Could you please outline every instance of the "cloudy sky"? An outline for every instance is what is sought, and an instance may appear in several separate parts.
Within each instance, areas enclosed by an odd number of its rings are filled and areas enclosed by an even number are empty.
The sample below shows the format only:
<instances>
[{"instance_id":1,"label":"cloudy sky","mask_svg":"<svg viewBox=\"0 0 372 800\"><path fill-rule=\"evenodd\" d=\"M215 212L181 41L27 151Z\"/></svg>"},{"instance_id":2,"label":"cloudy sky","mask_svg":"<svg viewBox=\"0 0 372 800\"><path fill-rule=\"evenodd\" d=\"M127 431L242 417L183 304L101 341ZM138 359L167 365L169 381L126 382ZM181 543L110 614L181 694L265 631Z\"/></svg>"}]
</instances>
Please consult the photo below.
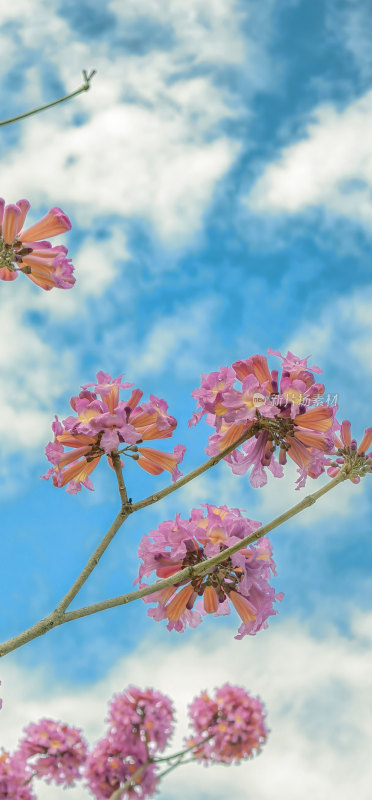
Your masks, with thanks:
<instances>
[{"instance_id":1,"label":"cloudy sky","mask_svg":"<svg viewBox=\"0 0 372 800\"><path fill-rule=\"evenodd\" d=\"M261 351L290 349L322 367L326 391L338 396L341 418L351 418L356 436L372 423L372 274L372 48L370 0L266 0L265 4L246 0L113 0L99 5L93 0L13 0L0 10L0 106L3 119L78 88L83 68L98 70L90 91L61 106L0 130L1 195L10 203L27 196L33 223L52 206L61 206L74 225L65 240L77 270L74 290L43 292L25 278L1 285L0 403L2 536L1 639L9 638L48 613L62 597L111 523L119 504L113 476L102 464L94 474L95 492L72 497L38 478L47 468L44 452L54 415L68 416L68 399L101 368L165 399L179 423L174 442L187 445L184 473L203 461L208 426L188 430L187 421L195 407L190 395L204 373ZM261 757L236 769L187 767L180 783L175 772L163 782L160 799L181 798L185 777L195 800L238 798L291 800L369 798L368 768L372 717L371 488L367 480L358 486L344 485L271 536L278 573L274 585L285 594L279 613L259 635L235 641L237 618L205 621L202 629L177 636L147 618L145 605L137 603L66 625L6 657L0 666L4 707L0 714L1 745L14 747L26 722L46 715L83 727L91 743L102 735L107 699L130 683L167 690L177 703L180 741L186 728L185 708L196 693L228 681L242 685L265 702L271 735ZM304 496L294 490L295 471L253 492L246 476L236 477L223 464L161 503L129 519L80 595L78 606L129 591L138 570L137 546L141 536L160 522L208 501L245 509L249 517L266 522ZM167 477L149 478L133 464L125 470L129 494L136 500L167 484ZM37 796L59 800L62 791L41 786ZM70 790L71 800L89 798L84 788Z\"/></svg>"}]
</instances>

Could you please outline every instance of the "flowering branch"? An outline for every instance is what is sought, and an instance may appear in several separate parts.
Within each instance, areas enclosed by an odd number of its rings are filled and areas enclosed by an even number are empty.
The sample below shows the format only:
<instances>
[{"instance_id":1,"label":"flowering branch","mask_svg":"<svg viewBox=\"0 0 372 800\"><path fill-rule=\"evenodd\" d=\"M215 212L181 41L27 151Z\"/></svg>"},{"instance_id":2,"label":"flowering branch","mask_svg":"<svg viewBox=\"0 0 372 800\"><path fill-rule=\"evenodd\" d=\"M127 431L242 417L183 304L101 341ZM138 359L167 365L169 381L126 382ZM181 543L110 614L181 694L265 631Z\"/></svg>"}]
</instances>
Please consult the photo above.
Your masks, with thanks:
<instances>
[{"instance_id":1,"label":"flowering branch","mask_svg":"<svg viewBox=\"0 0 372 800\"><path fill-rule=\"evenodd\" d=\"M31 110L19 115L0 121L0 126L4 126L15 122L25 118L43 111L49 108L64 102L81 93L90 89L90 83L93 77L96 73L96 70L92 69L89 74L84 69L83 71L84 83L76 90L69 94L49 103Z\"/></svg>"},{"instance_id":2,"label":"flowering branch","mask_svg":"<svg viewBox=\"0 0 372 800\"><path fill-rule=\"evenodd\" d=\"M313 504L320 498L349 477L347 470L341 469L337 476L316 492L306 497L290 509L256 531L225 550L195 566L189 566L170 576L151 585L117 597L68 612L64 611L77 593L98 562L100 557L127 516L132 505L119 512L113 524L74 585L56 609L47 616L25 631L0 645L0 657L5 655L32 640L41 636L51 629L70 621L94 614L107 609L127 604L135 600L152 594L166 587L193 579L197 575L204 574L216 565L224 561L231 555L248 546ZM142 502L146 505L156 501L161 496L153 496ZM221 460L222 454L215 459ZM237 446L237 441L232 447ZM163 492L158 494L164 496Z\"/></svg>"},{"instance_id":3,"label":"flowering branch","mask_svg":"<svg viewBox=\"0 0 372 800\"><path fill-rule=\"evenodd\" d=\"M111 794L109 800L120 800L124 791L131 788L136 780L140 777L146 768L151 764L156 764L164 762L172 762L176 758L176 762L172 763L161 773L156 777L159 779L163 777L178 766L186 763L190 763L195 760L194 757L184 762L184 756L212 739L214 734L211 734L195 743L189 747L181 751L165 756L157 758L153 758L149 757L147 761L140 765L140 767L134 772L132 776L125 781L122 785Z\"/></svg>"},{"instance_id":4,"label":"flowering branch","mask_svg":"<svg viewBox=\"0 0 372 800\"><path fill-rule=\"evenodd\" d=\"M211 570L214 566L227 560L230 556L258 540L296 515L315 503L320 497L327 493L342 481L347 479L348 475L340 471L339 475L330 481L321 489L305 498L294 506L265 525L260 527L253 533L208 559L194 566L188 566L172 575L153 584L123 595L66 613L63 620L59 624L70 621L121 605L124 605L159 591L172 585L176 585L192 579L197 575L201 575ZM0 646L0 656L2 651Z\"/></svg>"},{"instance_id":5,"label":"flowering branch","mask_svg":"<svg viewBox=\"0 0 372 800\"><path fill-rule=\"evenodd\" d=\"M147 767L152 763L151 759L147 760L149 761L142 763L139 768L135 771L131 777L129 778L117 789L110 796L109 800L120 800L124 791L131 788L133 784L142 774Z\"/></svg>"}]
</instances>

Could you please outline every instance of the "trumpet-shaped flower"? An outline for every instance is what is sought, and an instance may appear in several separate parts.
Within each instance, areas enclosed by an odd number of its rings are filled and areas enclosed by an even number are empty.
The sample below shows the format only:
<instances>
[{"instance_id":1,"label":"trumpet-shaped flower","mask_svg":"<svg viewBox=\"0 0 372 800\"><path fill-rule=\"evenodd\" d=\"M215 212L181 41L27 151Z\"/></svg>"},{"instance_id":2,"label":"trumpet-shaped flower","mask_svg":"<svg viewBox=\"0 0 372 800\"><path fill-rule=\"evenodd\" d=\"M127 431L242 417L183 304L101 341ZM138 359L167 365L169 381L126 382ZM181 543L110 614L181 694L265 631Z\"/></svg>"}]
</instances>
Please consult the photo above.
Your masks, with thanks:
<instances>
[{"instance_id":1,"label":"trumpet-shaped flower","mask_svg":"<svg viewBox=\"0 0 372 800\"><path fill-rule=\"evenodd\" d=\"M154 764L147 764L148 761L144 744L139 741L137 747L121 744L109 734L98 742L89 753L86 763L84 772L87 785L97 800L106 800L128 780L133 777L133 782L121 795L122 800L139 798L143 800L153 795L156 791L157 781Z\"/></svg>"},{"instance_id":2,"label":"trumpet-shaped flower","mask_svg":"<svg viewBox=\"0 0 372 800\"><path fill-rule=\"evenodd\" d=\"M172 704L169 698L161 693L152 689L142 690L134 686L129 686L127 690L114 696L110 704L108 720L110 728L110 736L125 747L130 743L133 748L140 742L145 743L145 751L152 757L158 750L163 751L173 731L173 722L174 712Z\"/></svg>"},{"instance_id":3,"label":"trumpet-shaped flower","mask_svg":"<svg viewBox=\"0 0 372 800\"><path fill-rule=\"evenodd\" d=\"M193 749L194 758L207 764L216 763L228 763L237 762L258 754L266 740L268 733L265 722L265 709L259 698L252 697L241 687L226 684L215 691L214 697L210 697L206 691L193 700L189 708L191 723L194 732L191 739L186 742L188 746L199 745Z\"/></svg>"},{"instance_id":4,"label":"trumpet-shaped flower","mask_svg":"<svg viewBox=\"0 0 372 800\"><path fill-rule=\"evenodd\" d=\"M174 417L168 414L165 401L151 395L149 402L139 405L143 392L135 388L127 400L119 400L119 391L129 389L133 384L121 382L121 376L112 380L108 373L98 372L97 383L84 385L79 395L71 398L70 404L76 415L67 417L62 423L56 417L52 427L55 437L53 442L49 442L46 448L47 458L53 465L42 478L51 479L56 487L67 486L67 492L74 493L80 491L82 485L91 490L93 486L89 477L99 462L102 456L106 455L112 467L112 456L124 445L120 452L138 462L139 466L151 474L156 475L166 470L171 474L172 480L176 480L180 474L178 467L184 456L185 446L177 445L171 455L141 444L150 440L168 438L172 436L177 423Z\"/></svg>"},{"instance_id":5,"label":"trumpet-shaped flower","mask_svg":"<svg viewBox=\"0 0 372 800\"><path fill-rule=\"evenodd\" d=\"M250 480L253 487L262 487L267 481L267 468L277 477L282 477L287 455L298 465L300 476L299 482L302 486L307 476L316 477L324 470L325 454L332 452L334 432L339 426L335 419L336 408L323 403L319 405L317 401L324 391L324 385L315 381L313 372L321 372L318 367L307 368L307 358L300 360L289 351L284 358L280 353L268 350L272 354L282 358L281 376L276 368L270 371L266 356L258 354L234 363L231 368L222 367L218 373L202 376L201 387L191 393L197 400L197 408L189 424L197 424L205 413L207 423L217 430L210 437L206 451L209 456L217 455L247 432L247 439L241 446L225 457L235 474L242 474L251 468ZM235 387L235 382L240 382L241 387ZM278 451L278 461L274 457Z\"/></svg>"},{"instance_id":6,"label":"trumpet-shaped flower","mask_svg":"<svg viewBox=\"0 0 372 800\"><path fill-rule=\"evenodd\" d=\"M263 538L257 544L244 548L209 570L206 574L196 576L191 580L169 586L143 598L145 603L157 603L156 607L148 610L148 615L157 620L168 619L167 629L183 632L188 624L195 628L206 614L225 615L230 613L230 604L234 607L242 622L236 639L255 632L268 625L266 621L269 616L277 613L273 608L275 600L281 600L283 595L276 593L269 583L270 576L275 573L271 544L267 538ZM178 514L174 520L161 523L158 528L142 538L139 549L139 555L142 561L139 571L139 579L141 587L143 578L155 572L158 578L170 577L185 567L194 567L240 541L260 527L260 523L243 517L238 509L205 505L206 513L201 509L193 509L189 520L182 520Z\"/></svg>"},{"instance_id":7,"label":"trumpet-shaped flower","mask_svg":"<svg viewBox=\"0 0 372 800\"><path fill-rule=\"evenodd\" d=\"M58 784L73 785L75 780L81 778L80 770L86 758L87 747L79 729L48 719L43 719L36 723L31 723L25 730L25 734L20 743L18 754L32 766L33 773L49 782L53 781Z\"/></svg>"},{"instance_id":8,"label":"trumpet-shaped flower","mask_svg":"<svg viewBox=\"0 0 372 800\"><path fill-rule=\"evenodd\" d=\"M26 199L19 200L15 205L5 205L5 201L0 198L0 280L11 281L18 277L19 272L23 272L36 284L47 291L55 287L66 289L71 288L75 282L73 275L74 268L71 262L67 257L67 248L61 245L52 247L49 241L44 241L45 237L53 237L71 229L71 224L68 218L60 208L53 208L37 223L25 229L24 224L30 205Z\"/></svg>"}]
</instances>

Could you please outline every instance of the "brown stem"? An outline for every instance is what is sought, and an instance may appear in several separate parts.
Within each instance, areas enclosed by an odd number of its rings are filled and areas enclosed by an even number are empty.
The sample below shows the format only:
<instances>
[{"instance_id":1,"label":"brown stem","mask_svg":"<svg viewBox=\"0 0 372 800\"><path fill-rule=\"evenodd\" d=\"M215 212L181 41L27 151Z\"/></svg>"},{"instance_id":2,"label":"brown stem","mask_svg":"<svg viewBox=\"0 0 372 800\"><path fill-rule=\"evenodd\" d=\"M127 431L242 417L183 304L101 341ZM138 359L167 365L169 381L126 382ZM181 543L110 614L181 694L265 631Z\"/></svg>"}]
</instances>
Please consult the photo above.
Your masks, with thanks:
<instances>
[{"instance_id":1,"label":"brown stem","mask_svg":"<svg viewBox=\"0 0 372 800\"><path fill-rule=\"evenodd\" d=\"M121 461L119 454L115 450L111 455L114 470L116 475L120 497L122 502L123 511L128 504L128 498L122 472Z\"/></svg>"}]
</instances>

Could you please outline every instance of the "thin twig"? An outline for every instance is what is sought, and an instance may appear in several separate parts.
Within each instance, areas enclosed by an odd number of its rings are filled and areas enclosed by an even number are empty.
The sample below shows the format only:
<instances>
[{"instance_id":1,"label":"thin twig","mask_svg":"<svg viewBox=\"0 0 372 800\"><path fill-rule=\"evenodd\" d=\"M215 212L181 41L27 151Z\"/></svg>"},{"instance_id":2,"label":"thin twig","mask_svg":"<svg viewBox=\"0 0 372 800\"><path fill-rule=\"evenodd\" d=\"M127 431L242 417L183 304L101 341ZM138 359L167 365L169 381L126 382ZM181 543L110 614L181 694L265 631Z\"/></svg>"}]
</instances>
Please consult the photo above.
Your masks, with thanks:
<instances>
[{"instance_id":1,"label":"thin twig","mask_svg":"<svg viewBox=\"0 0 372 800\"><path fill-rule=\"evenodd\" d=\"M83 71L84 83L76 90L69 94L49 103L31 110L19 115L0 121L0 126L4 126L15 122L30 116L36 114L61 103L65 102L84 91L88 91L90 88L90 83L96 72L93 68L89 74L84 69Z\"/></svg>"},{"instance_id":2,"label":"thin twig","mask_svg":"<svg viewBox=\"0 0 372 800\"><path fill-rule=\"evenodd\" d=\"M193 750L196 749L211 739L215 736L215 734L211 734L206 737L198 742L193 744L181 751L179 751L168 756L159 757L154 759L153 763L157 764L162 762L172 760L172 759L182 757Z\"/></svg>"},{"instance_id":3,"label":"thin twig","mask_svg":"<svg viewBox=\"0 0 372 800\"><path fill-rule=\"evenodd\" d=\"M63 598L56 608L54 612L57 616L65 611L82 587L98 563L101 557L128 516L128 510L121 509L105 536L89 559L86 565L70 589Z\"/></svg>"},{"instance_id":4,"label":"thin twig","mask_svg":"<svg viewBox=\"0 0 372 800\"><path fill-rule=\"evenodd\" d=\"M240 437L218 454L210 458L200 466L186 475L182 477L177 481L164 489L154 494L150 495L142 500L132 504L130 507L130 513L133 513L157 502L177 490L208 470L219 463L223 459L247 440L256 434L261 429L259 424L253 423L249 429L245 430Z\"/></svg>"}]
</instances>

